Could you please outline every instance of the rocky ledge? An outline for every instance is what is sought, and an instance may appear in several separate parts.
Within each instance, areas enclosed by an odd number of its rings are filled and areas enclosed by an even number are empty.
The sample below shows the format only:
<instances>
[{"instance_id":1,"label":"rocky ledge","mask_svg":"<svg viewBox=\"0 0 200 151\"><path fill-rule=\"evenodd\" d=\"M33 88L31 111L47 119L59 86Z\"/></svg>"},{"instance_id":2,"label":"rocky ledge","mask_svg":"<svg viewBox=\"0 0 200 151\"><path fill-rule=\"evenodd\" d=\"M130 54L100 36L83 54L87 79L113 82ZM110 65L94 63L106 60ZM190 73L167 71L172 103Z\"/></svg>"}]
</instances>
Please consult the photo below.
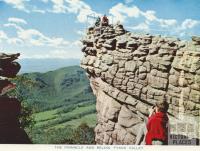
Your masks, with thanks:
<instances>
[{"instance_id":1,"label":"rocky ledge","mask_svg":"<svg viewBox=\"0 0 200 151\"><path fill-rule=\"evenodd\" d=\"M10 78L14 78L19 71L20 69L20 65L16 62L15 61L19 56L20 54L9 54L0 53L0 144L27 144L31 143L30 139L28 137L25 131L20 127L19 116L21 113L21 104L19 100L17 98L8 96L7 93L12 90L15 89L16 85L9 80Z\"/></svg>"},{"instance_id":2,"label":"rocky ledge","mask_svg":"<svg viewBox=\"0 0 200 151\"><path fill-rule=\"evenodd\" d=\"M91 86L96 97L97 123L95 130L96 137L95 138L97 144L134 144L138 129L143 120L143 116L148 116L148 108L152 106L156 101L161 100L165 95L169 105L168 113L172 124L176 119L184 123L184 118L192 117L197 124L195 125L195 138L199 138L199 127L198 123L200 111L200 37L192 37L192 41L182 41L178 39L158 36L153 36L148 34L144 35L137 34L126 31L122 25L110 25L105 27L93 27L89 28L86 35L82 41L83 45L82 52L85 53L80 66L84 68L89 78ZM180 128L175 121L176 129ZM173 129L175 133L178 130Z\"/></svg>"}]
</instances>

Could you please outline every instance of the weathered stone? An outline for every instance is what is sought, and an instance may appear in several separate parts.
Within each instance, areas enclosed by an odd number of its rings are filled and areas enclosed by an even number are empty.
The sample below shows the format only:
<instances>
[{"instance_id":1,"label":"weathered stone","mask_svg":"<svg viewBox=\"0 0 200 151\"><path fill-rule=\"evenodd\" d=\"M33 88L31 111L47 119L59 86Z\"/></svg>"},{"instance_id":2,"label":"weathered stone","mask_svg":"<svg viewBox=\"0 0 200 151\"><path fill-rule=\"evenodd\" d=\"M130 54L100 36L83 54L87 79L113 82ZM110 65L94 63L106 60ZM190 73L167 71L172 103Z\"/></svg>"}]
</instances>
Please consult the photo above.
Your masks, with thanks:
<instances>
[{"instance_id":1,"label":"weathered stone","mask_svg":"<svg viewBox=\"0 0 200 151\"><path fill-rule=\"evenodd\" d=\"M169 84L176 86L178 86L178 80L179 80L177 76L173 75L170 75L169 78Z\"/></svg>"},{"instance_id":2,"label":"weathered stone","mask_svg":"<svg viewBox=\"0 0 200 151\"><path fill-rule=\"evenodd\" d=\"M194 84L193 85L192 83L191 88L195 90L200 91L200 85L196 83Z\"/></svg>"},{"instance_id":3,"label":"weathered stone","mask_svg":"<svg viewBox=\"0 0 200 151\"><path fill-rule=\"evenodd\" d=\"M141 90L136 88L134 88L132 92L132 96L136 96L134 97L139 98L141 93Z\"/></svg>"},{"instance_id":4,"label":"weathered stone","mask_svg":"<svg viewBox=\"0 0 200 151\"><path fill-rule=\"evenodd\" d=\"M114 76L117 72L118 68L118 65L115 64L113 65L109 68L109 72L112 73L110 74Z\"/></svg>"},{"instance_id":5,"label":"weathered stone","mask_svg":"<svg viewBox=\"0 0 200 151\"><path fill-rule=\"evenodd\" d=\"M146 73L147 71L147 70L144 66L140 66L139 69L139 73Z\"/></svg>"},{"instance_id":6,"label":"weathered stone","mask_svg":"<svg viewBox=\"0 0 200 151\"><path fill-rule=\"evenodd\" d=\"M110 131L114 130L115 124L115 122L109 120L107 124L106 122L105 129L105 131Z\"/></svg>"},{"instance_id":7,"label":"weathered stone","mask_svg":"<svg viewBox=\"0 0 200 151\"><path fill-rule=\"evenodd\" d=\"M147 74L145 73L141 73L143 74L139 74L139 79L143 80L146 79Z\"/></svg>"},{"instance_id":8,"label":"weathered stone","mask_svg":"<svg viewBox=\"0 0 200 151\"><path fill-rule=\"evenodd\" d=\"M133 48L134 50L138 48L138 42L134 40L130 41L128 41L127 46L127 48Z\"/></svg>"},{"instance_id":9,"label":"weathered stone","mask_svg":"<svg viewBox=\"0 0 200 151\"><path fill-rule=\"evenodd\" d=\"M129 133L127 133L124 139L124 144L126 145L130 144L134 144L135 140L135 136L134 136Z\"/></svg>"},{"instance_id":10,"label":"weathered stone","mask_svg":"<svg viewBox=\"0 0 200 151\"><path fill-rule=\"evenodd\" d=\"M125 101L128 96L126 93L120 92L117 98L117 100L119 100L121 102L125 102Z\"/></svg>"},{"instance_id":11,"label":"weathered stone","mask_svg":"<svg viewBox=\"0 0 200 151\"><path fill-rule=\"evenodd\" d=\"M169 38L157 36L133 34L124 30L122 25L108 26L101 28L101 33L95 34L91 33L85 38L93 43L93 46L89 46L85 43L84 51L87 50L84 57L81 65L87 72L91 82L94 80L98 83L99 87L91 83L93 91L97 98L97 125L95 129L95 139L97 144L131 144L135 143L135 138L142 121L149 114L148 109L158 101L165 99L169 104L169 109L168 111L170 119L174 116L176 119L181 114L192 116L199 116L200 92L200 57L199 46L195 40L191 42L187 42L174 38ZM94 61L89 57L91 56L95 57ZM144 117L141 118L138 112ZM102 80L95 80L100 78Z\"/></svg>"},{"instance_id":12,"label":"weathered stone","mask_svg":"<svg viewBox=\"0 0 200 151\"><path fill-rule=\"evenodd\" d=\"M113 56L109 55L105 54L107 55L103 55L102 60L102 62L107 64L108 65L112 65L113 63Z\"/></svg>"},{"instance_id":13,"label":"weathered stone","mask_svg":"<svg viewBox=\"0 0 200 151\"><path fill-rule=\"evenodd\" d=\"M163 78L153 76L149 75L148 76L148 82L151 87L158 89L165 90L167 87L168 80Z\"/></svg>"},{"instance_id":14,"label":"weathered stone","mask_svg":"<svg viewBox=\"0 0 200 151\"><path fill-rule=\"evenodd\" d=\"M195 103L190 101L187 101L186 109L193 110L194 110L195 106Z\"/></svg>"},{"instance_id":15,"label":"weathered stone","mask_svg":"<svg viewBox=\"0 0 200 151\"><path fill-rule=\"evenodd\" d=\"M119 114L118 121L118 122L120 125L127 128L132 126L140 122L139 118L138 120L137 117L137 116L124 106L123 105Z\"/></svg>"},{"instance_id":16,"label":"weathered stone","mask_svg":"<svg viewBox=\"0 0 200 151\"><path fill-rule=\"evenodd\" d=\"M192 36L192 40L194 41L196 45L200 45L200 37L194 36Z\"/></svg>"},{"instance_id":17,"label":"weathered stone","mask_svg":"<svg viewBox=\"0 0 200 151\"><path fill-rule=\"evenodd\" d=\"M189 98L190 98L190 100L196 103L200 103L200 92L195 90L191 90Z\"/></svg>"},{"instance_id":18,"label":"weathered stone","mask_svg":"<svg viewBox=\"0 0 200 151\"><path fill-rule=\"evenodd\" d=\"M136 105L138 101L134 98L130 96L128 96L125 101L125 103L130 104L134 106Z\"/></svg>"},{"instance_id":19,"label":"weathered stone","mask_svg":"<svg viewBox=\"0 0 200 151\"><path fill-rule=\"evenodd\" d=\"M81 42L85 45L87 45L87 47L93 47L93 39L85 39Z\"/></svg>"},{"instance_id":20,"label":"weathered stone","mask_svg":"<svg viewBox=\"0 0 200 151\"><path fill-rule=\"evenodd\" d=\"M101 116L107 119L113 121L111 120L115 120L118 116L119 110L120 112L121 105L116 101L112 98L106 95L103 94L105 93L99 93L98 96L99 96L98 99L99 101L97 105L97 111L100 111L101 109L101 112L98 112L102 115ZM103 100L107 100L106 101L102 102Z\"/></svg>"},{"instance_id":21,"label":"weathered stone","mask_svg":"<svg viewBox=\"0 0 200 151\"><path fill-rule=\"evenodd\" d=\"M118 35L123 35L125 32L124 28L122 27L124 26L119 24L115 26L115 33Z\"/></svg>"},{"instance_id":22,"label":"weathered stone","mask_svg":"<svg viewBox=\"0 0 200 151\"><path fill-rule=\"evenodd\" d=\"M141 102L138 102L136 106L136 109L140 111L142 113L148 115L149 111L148 113L148 106Z\"/></svg>"},{"instance_id":23,"label":"weathered stone","mask_svg":"<svg viewBox=\"0 0 200 151\"><path fill-rule=\"evenodd\" d=\"M151 67L149 62L148 62L144 62L143 65L146 69L148 73L149 71L150 73Z\"/></svg>"},{"instance_id":24,"label":"weathered stone","mask_svg":"<svg viewBox=\"0 0 200 151\"><path fill-rule=\"evenodd\" d=\"M99 67L102 71L103 72L107 71L109 67L105 64L103 63L101 63Z\"/></svg>"},{"instance_id":25,"label":"weathered stone","mask_svg":"<svg viewBox=\"0 0 200 151\"><path fill-rule=\"evenodd\" d=\"M122 40L118 40L117 43L117 47L120 48L126 48L127 41L124 39L120 39Z\"/></svg>"},{"instance_id":26,"label":"weathered stone","mask_svg":"<svg viewBox=\"0 0 200 151\"><path fill-rule=\"evenodd\" d=\"M176 87L171 84L168 85L168 90L173 91L175 93L180 93L181 91L182 90L178 87Z\"/></svg>"},{"instance_id":27,"label":"weathered stone","mask_svg":"<svg viewBox=\"0 0 200 151\"><path fill-rule=\"evenodd\" d=\"M115 46L116 44L116 39L109 39L105 41L105 43L111 45L111 46Z\"/></svg>"},{"instance_id":28,"label":"weathered stone","mask_svg":"<svg viewBox=\"0 0 200 151\"><path fill-rule=\"evenodd\" d=\"M115 48L110 44L105 44L107 43L103 44L102 45L102 46L109 50L114 50Z\"/></svg>"},{"instance_id":29,"label":"weathered stone","mask_svg":"<svg viewBox=\"0 0 200 151\"><path fill-rule=\"evenodd\" d=\"M87 47L83 50L82 51L89 55L94 55L92 56L96 55L97 51L97 49L93 47Z\"/></svg>"},{"instance_id":30,"label":"weathered stone","mask_svg":"<svg viewBox=\"0 0 200 151\"><path fill-rule=\"evenodd\" d=\"M125 70L128 71L134 72L136 68L136 64L135 61L129 61L125 63Z\"/></svg>"},{"instance_id":31,"label":"weathered stone","mask_svg":"<svg viewBox=\"0 0 200 151\"><path fill-rule=\"evenodd\" d=\"M89 60L87 64L91 66L92 66L96 59L96 57L92 56L91 56L88 58Z\"/></svg>"}]
</instances>

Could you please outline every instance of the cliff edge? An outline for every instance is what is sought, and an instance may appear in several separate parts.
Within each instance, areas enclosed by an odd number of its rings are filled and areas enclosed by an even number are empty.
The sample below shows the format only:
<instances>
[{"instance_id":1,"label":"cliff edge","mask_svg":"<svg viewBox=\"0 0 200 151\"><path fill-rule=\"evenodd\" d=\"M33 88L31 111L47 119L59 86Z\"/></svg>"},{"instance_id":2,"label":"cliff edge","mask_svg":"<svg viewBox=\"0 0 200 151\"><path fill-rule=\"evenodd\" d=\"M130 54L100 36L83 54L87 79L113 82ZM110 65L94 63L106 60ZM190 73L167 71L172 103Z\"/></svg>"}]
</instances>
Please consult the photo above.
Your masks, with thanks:
<instances>
[{"instance_id":1,"label":"cliff edge","mask_svg":"<svg viewBox=\"0 0 200 151\"><path fill-rule=\"evenodd\" d=\"M121 24L98 27L90 27L82 41L83 45L82 51L84 55L80 66L85 70L89 78L91 86L96 97L97 123L95 130L96 135L95 140L97 144L134 144L138 129L143 121L143 116L147 117L149 108L165 96L169 106L168 114L170 118L171 130L171 134L178 135L185 135L188 139L193 140L200 137L199 132L200 97L200 38L196 37L192 37L192 41L182 41L178 39L149 35L141 35L129 32L124 29ZM188 135L189 126L193 126L190 133L195 135ZM184 132L185 125L187 127ZM183 130L183 133L179 130Z\"/></svg>"}]
</instances>

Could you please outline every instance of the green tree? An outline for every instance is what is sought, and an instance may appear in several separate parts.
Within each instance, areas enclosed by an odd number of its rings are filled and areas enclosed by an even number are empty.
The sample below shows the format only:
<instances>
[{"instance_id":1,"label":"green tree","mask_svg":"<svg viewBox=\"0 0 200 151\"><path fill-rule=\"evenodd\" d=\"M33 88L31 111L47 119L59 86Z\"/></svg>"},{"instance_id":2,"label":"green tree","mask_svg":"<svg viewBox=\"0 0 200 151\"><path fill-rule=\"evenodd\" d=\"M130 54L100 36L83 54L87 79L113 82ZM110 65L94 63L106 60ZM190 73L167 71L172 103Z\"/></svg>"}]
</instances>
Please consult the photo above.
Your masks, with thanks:
<instances>
[{"instance_id":1,"label":"green tree","mask_svg":"<svg viewBox=\"0 0 200 151\"><path fill-rule=\"evenodd\" d=\"M95 134L94 133L94 129L89 127L87 124L88 123L81 123L75 131L74 130L73 136L74 144L92 144L96 143L94 141Z\"/></svg>"},{"instance_id":2,"label":"green tree","mask_svg":"<svg viewBox=\"0 0 200 151\"><path fill-rule=\"evenodd\" d=\"M17 86L15 90L9 93L8 95L17 97L18 99L21 103L21 113L19 117L20 125L22 128L27 130L30 131L33 127L35 123L35 121L33 115L34 108L32 108L30 104L27 101L28 95L27 97L26 92L28 89L32 89L30 88L36 84L30 79L24 76L18 76L12 81L15 82L16 82Z\"/></svg>"}]
</instances>

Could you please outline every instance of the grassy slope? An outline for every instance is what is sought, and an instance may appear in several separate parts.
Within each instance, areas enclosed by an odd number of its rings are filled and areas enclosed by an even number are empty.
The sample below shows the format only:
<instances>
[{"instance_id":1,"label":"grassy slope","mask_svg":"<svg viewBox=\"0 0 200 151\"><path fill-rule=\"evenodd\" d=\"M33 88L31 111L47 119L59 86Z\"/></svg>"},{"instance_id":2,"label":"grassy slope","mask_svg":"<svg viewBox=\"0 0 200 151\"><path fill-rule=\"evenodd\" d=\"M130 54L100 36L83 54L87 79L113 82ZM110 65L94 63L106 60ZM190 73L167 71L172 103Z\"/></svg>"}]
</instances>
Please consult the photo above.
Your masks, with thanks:
<instances>
[{"instance_id":1,"label":"grassy slope","mask_svg":"<svg viewBox=\"0 0 200 151\"><path fill-rule=\"evenodd\" d=\"M20 86L22 90L28 89L24 94L29 96L25 96L29 102L33 104L39 104L40 111L43 105L44 111L45 109L45 105L47 109L61 106L65 105L78 103L90 100L94 102L95 99L91 91L87 77L86 77L84 72L80 67L76 66L71 66L73 67L69 67L63 68L53 71L48 72L43 74L39 73L34 73L26 74L22 75L24 76L32 81L33 81L34 85L31 86L31 88L26 88L26 85L22 85Z\"/></svg>"},{"instance_id":2,"label":"grassy slope","mask_svg":"<svg viewBox=\"0 0 200 151\"><path fill-rule=\"evenodd\" d=\"M36 107L36 111L34 115L36 123L33 133L37 133L42 136L42 133L38 133L37 128L38 129L42 129L47 132L50 129L55 129L60 128L64 130L67 125L71 125L73 127L79 126L82 122L86 122L89 126L94 127L96 124L96 117L95 98L90 88L88 80L84 72L80 67L76 66L71 66L73 67L68 67L59 69L54 71L50 71L45 73L33 73L23 74L26 78L31 80L34 84L29 87L25 84L18 83L19 87L23 93L30 104L31 105ZM42 143L34 137L35 143ZM37 135L33 134L33 137Z\"/></svg>"},{"instance_id":3,"label":"grassy slope","mask_svg":"<svg viewBox=\"0 0 200 151\"><path fill-rule=\"evenodd\" d=\"M78 107L71 111L66 113L60 113L62 114L57 113L57 109L43 112L37 113L35 115L36 122L36 126L45 127L44 125L47 125L49 129L50 128L54 127L55 128L61 128L67 125L78 126L81 122L85 122L89 125L93 127L96 123L96 113L90 113L85 115L85 116L78 118L76 117L87 111L91 111L95 109L95 104L93 104L91 105L82 107ZM61 117L71 117L71 118L68 122L68 118L67 121L64 120L58 124L58 123L55 122L59 120L59 118L63 118ZM92 118L87 120L81 120L84 119L89 116ZM48 122L54 123L52 125L48 124ZM79 122L79 123L77 122L78 120Z\"/></svg>"}]
</instances>

